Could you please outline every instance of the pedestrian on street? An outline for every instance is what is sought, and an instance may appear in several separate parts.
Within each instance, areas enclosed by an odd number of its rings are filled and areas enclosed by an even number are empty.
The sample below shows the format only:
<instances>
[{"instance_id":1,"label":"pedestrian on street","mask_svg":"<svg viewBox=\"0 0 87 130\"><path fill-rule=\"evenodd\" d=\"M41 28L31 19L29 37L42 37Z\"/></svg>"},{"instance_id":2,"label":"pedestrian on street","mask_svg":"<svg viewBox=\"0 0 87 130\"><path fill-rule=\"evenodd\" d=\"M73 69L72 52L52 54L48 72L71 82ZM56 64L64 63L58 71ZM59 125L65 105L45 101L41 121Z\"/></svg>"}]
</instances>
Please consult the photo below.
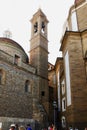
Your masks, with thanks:
<instances>
[{"instance_id":1,"label":"pedestrian on street","mask_svg":"<svg viewBox=\"0 0 87 130\"><path fill-rule=\"evenodd\" d=\"M19 130L18 124L15 124L15 130Z\"/></svg>"},{"instance_id":2,"label":"pedestrian on street","mask_svg":"<svg viewBox=\"0 0 87 130\"><path fill-rule=\"evenodd\" d=\"M22 124L19 128L19 130L26 130L24 126Z\"/></svg>"},{"instance_id":3,"label":"pedestrian on street","mask_svg":"<svg viewBox=\"0 0 87 130\"><path fill-rule=\"evenodd\" d=\"M15 124L11 124L10 126L10 130L15 130Z\"/></svg>"},{"instance_id":4,"label":"pedestrian on street","mask_svg":"<svg viewBox=\"0 0 87 130\"><path fill-rule=\"evenodd\" d=\"M28 124L26 130L32 130L31 126L29 125L31 124Z\"/></svg>"},{"instance_id":5,"label":"pedestrian on street","mask_svg":"<svg viewBox=\"0 0 87 130\"><path fill-rule=\"evenodd\" d=\"M53 124L51 124L48 128L48 130L53 130Z\"/></svg>"}]
</instances>

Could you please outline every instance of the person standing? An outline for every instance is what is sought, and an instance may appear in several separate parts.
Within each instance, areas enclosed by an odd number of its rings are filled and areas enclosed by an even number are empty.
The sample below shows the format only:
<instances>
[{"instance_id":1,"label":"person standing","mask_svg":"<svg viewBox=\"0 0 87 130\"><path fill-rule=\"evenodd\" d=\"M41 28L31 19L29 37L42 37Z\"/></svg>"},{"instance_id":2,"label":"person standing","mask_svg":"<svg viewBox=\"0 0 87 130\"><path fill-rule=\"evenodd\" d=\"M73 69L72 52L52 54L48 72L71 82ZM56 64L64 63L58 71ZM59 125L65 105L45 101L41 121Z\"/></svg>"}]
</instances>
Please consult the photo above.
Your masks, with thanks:
<instances>
[{"instance_id":1,"label":"person standing","mask_svg":"<svg viewBox=\"0 0 87 130\"><path fill-rule=\"evenodd\" d=\"M29 125L31 124L28 124L26 130L32 130L31 126Z\"/></svg>"},{"instance_id":2,"label":"person standing","mask_svg":"<svg viewBox=\"0 0 87 130\"><path fill-rule=\"evenodd\" d=\"M11 124L10 127L10 129L8 130L15 130L15 124Z\"/></svg>"}]
</instances>

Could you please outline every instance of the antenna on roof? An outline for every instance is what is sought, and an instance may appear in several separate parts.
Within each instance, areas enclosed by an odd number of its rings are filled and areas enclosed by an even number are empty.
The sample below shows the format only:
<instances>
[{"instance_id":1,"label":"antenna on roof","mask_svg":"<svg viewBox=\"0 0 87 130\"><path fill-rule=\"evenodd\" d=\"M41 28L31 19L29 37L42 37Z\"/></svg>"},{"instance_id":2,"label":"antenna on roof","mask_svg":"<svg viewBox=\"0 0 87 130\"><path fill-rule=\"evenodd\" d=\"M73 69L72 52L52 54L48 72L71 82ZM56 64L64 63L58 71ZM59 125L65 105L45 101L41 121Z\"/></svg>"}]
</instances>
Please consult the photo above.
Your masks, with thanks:
<instances>
[{"instance_id":1,"label":"antenna on roof","mask_svg":"<svg viewBox=\"0 0 87 130\"><path fill-rule=\"evenodd\" d=\"M11 31L7 30L5 30L3 34L3 37L10 38L12 38L12 34Z\"/></svg>"}]
</instances>

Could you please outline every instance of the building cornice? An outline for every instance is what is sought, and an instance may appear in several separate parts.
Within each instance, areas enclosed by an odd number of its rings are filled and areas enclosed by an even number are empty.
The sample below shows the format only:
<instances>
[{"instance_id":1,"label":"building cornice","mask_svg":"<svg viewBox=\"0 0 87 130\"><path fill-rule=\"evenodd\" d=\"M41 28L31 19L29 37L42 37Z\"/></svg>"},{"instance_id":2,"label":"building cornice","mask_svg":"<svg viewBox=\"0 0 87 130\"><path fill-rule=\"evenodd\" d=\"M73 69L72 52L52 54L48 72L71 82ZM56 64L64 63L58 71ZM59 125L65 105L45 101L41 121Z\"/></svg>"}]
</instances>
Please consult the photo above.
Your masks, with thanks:
<instances>
[{"instance_id":1,"label":"building cornice","mask_svg":"<svg viewBox=\"0 0 87 130\"><path fill-rule=\"evenodd\" d=\"M61 42L60 51L62 51L64 46L66 42L69 37L74 36L76 37L82 35L80 34L81 32L68 31L66 31L62 39L61 38Z\"/></svg>"},{"instance_id":2,"label":"building cornice","mask_svg":"<svg viewBox=\"0 0 87 130\"><path fill-rule=\"evenodd\" d=\"M65 45L68 38L72 36L77 37L77 36L80 37L84 35L87 35L87 29L84 30L80 32L68 31L66 31L61 41L60 51L62 51L64 46Z\"/></svg>"},{"instance_id":3,"label":"building cornice","mask_svg":"<svg viewBox=\"0 0 87 130\"><path fill-rule=\"evenodd\" d=\"M63 57L57 57L55 64L55 69L58 67L56 66L61 64L62 61L63 63Z\"/></svg>"}]
</instances>

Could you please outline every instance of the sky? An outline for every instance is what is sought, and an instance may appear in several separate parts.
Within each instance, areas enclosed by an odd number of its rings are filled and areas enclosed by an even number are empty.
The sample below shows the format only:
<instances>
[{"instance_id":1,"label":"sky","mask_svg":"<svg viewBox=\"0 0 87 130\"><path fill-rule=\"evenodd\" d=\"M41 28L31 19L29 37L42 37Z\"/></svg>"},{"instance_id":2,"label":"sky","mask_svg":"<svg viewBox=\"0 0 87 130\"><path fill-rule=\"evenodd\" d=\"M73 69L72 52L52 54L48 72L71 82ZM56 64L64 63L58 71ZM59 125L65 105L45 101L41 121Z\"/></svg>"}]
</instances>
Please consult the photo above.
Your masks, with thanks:
<instances>
[{"instance_id":1,"label":"sky","mask_svg":"<svg viewBox=\"0 0 87 130\"><path fill-rule=\"evenodd\" d=\"M27 54L29 55L30 46L31 30L31 25L30 21L34 13L36 13L39 8L44 12L47 17L48 21L49 19L48 30L48 52L49 50L48 60L50 63L55 64L56 60L56 58L61 56L61 52L59 50L61 43L60 45L61 36L62 38L63 25L66 20L68 16L68 14L70 7L74 4L74 0L37 0L0 0L0 37L2 37L4 32L7 30L9 30L12 34L12 39L22 46Z\"/></svg>"}]
</instances>

